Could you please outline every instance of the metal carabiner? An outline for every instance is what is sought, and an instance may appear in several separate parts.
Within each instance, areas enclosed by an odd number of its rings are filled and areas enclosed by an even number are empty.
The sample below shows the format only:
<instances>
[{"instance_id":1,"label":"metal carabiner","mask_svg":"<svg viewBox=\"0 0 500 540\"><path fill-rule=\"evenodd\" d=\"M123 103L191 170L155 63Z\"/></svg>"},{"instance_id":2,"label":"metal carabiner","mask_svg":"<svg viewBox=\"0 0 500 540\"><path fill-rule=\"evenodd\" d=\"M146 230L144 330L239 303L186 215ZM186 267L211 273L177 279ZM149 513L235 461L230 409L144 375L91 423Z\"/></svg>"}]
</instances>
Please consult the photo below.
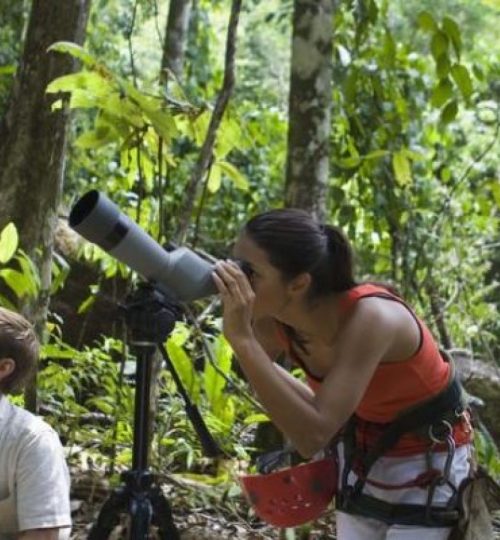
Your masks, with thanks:
<instances>
[{"instance_id":1,"label":"metal carabiner","mask_svg":"<svg viewBox=\"0 0 500 540\"><path fill-rule=\"evenodd\" d=\"M447 433L442 435L442 438L440 438L436 435L434 433L435 424L429 425L428 434L430 440L435 444L443 443L446 442L447 438L451 436L453 432L453 428L451 424L446 420L443 419L439 422L447 429Z\"/></svg>"}]
</instances>

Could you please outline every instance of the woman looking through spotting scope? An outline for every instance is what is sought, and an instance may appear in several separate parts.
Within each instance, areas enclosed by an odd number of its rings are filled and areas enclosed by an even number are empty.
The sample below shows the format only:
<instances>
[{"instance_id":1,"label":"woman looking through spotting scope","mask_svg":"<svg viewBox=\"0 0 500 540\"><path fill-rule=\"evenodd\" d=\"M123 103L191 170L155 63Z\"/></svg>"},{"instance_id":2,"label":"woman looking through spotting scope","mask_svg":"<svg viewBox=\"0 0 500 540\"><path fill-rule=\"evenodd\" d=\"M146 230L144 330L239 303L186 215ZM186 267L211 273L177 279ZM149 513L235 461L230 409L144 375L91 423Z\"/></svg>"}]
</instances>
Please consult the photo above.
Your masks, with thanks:
<instances>
[{"instance_id":1,"label":"woman looking through spotting scope","mask_svg":"<svg viewBox=\"0 0 500 540\"><path fill-rule=\"evenodd\" d=\"M223 304L223 330L249 382L272 420L301 455L308 459L328 448L337 455L338 481L336 486L337 534L341 540L418 539L424 533L427 540L447 539L460 518L458 487L470 474L472 428L451 361L440 351L429 330L402 299L386 287L369 283L357 283L353 275L351 248L346 238L337 228L317 223L305 212L293 208L268 211L249 220L234 246L234 257L242 261L245 271L233 261L221 261L216 264L213 276ZM304 370L309 384L304 384L272 361L284 353ZM266 498L265 481L263 492L251 494L257 507Z\"/></svg>"}]
</instances>

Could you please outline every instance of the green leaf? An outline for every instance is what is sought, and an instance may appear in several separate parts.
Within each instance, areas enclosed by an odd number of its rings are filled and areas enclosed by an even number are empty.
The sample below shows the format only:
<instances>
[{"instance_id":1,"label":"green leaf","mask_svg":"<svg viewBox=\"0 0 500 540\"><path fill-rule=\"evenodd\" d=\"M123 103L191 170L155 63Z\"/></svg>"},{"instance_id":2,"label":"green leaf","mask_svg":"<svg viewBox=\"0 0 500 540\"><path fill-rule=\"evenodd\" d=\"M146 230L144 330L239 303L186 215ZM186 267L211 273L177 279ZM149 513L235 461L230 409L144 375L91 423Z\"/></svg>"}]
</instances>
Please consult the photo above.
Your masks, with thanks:
<instances>
[{"instance_id":1,"label":"green leaf","mask_svg":"<svg viewBox=\"0 0 500 540\"><path fill-rule=\"evenodd\" d=\"M108 144L117 140L117 136L113 132L109 126L102 126L95 130L82 133L76 140L74 144L78 147L84 149L93 149L102 147Z\"/></svg>"},{"instance_id":2,"label":"green leaf","mask_svg":"<svg viewBox=\"0 0 500 540\"><path fill-rule=\"evenodd\" d=\"M344 82L343 87L345 98L347 102L353 102L357 94L357 87L359 72L357 68L351 68Z\"/></svg>"},{"instance_id":3,"label":"green leaf","mask_svg":"<svg viewBox=\"0 0 500 540\"><path fill-rule=\"evenodd\" d=\"M473 91L473 86L471 78L468 69L462 64L454 64L451 68L451 74L455 82L466 100L470 97Z\"/></svg>"},{"instance_id":4,"label":"green leaf","mask_svg":"<svg viewBox=\"0 0 500 540\"><path fill-rule=\"evenodd\" d=\"M18 246L19 239L17 230L13 222L9 222L0 233L0 263L5 264L12 258L16 251Z\"/></svg>"},{"instance_id":5,"label":"green leaf","mask_svg":"<svg viewBox=\"0 0 500 540\"><path fill-rule=\"evenodd\" d=\"M427 11L423 11L418 14L417 19L417 23L420 28L425 31L432 32L436 32L438 26L435 20L431 14Z\"/></svg>"},{"instance_id":6,"label":"green leaf","mask_svg":"<svg viewBox=\"0 0 500 540\"><path fill-rule=\"evenodd\" d=\"M404 186L410 184L412 181L410 161L404 151L398 151L393 154L392 164L396 180L399 185Z\"/></svg>"},{"instance_id":7,"label":"green leaf","mask_svg":"<svg viewBox=\"0 0 500 540\"><path fill-rule=\"evenodd\" d=\"M473 69L474 76L480 81L484 81L485 77L485 75L483 69L477 64L473 64L472 70Z\"/></svg>"},{"instance_id":8,"label":"green leaf","mask_svg":"<svg viewBox=\"0 0 500 540\"><path fill-rule=\"evenodd\" d=\"M97 63L96 59L83 48L79 45L71 42L64 41L60 41L55 43L48 47L47 51L52 52L52 51L69 54L74 57L82 61L85 66L90 67L94 67Z\"/></svg>"},{"instance_id":9,"label":"green leaf","mask_svg":"<svg viewBox=\"0 0 500 540\"><path fill-rule=\"evenodd\" d=\"M5 268L0 271L0 276L4 281L10 289L12 289L18 298L22 298L28 296L30 291L32 288L31 284L28 278L22 273L16 270L9 268Z\"/></svg>"},{"instance_id":10,"label":"green leaf","mask_svg":"<svg viewBox=\"0 0 500 540\"><path fill-rule=\"evenodd\" d=\"M217 192L220 188L221 184L222 172L220 167L217 162L212 164L209 172L209 176L207 185L207 189L212 193Z\"/></svg>"},{"instance_id":11,"label":"green leaf","mask_svg":"<svg viewBox=\"0 0 500 540\"><path fill-rule=\"evenodd\" d=\"M443 18L442 25L443 29L446 34L450 39L453 45L453 46L458 59L460 56L462 45L461 34L460 29L457 23L450 17L446 16Z\"/></svg>"},{"instance_id":12,"label":"green leaf","mask_svg":"<svg viewBox=\"0 0 500 540\"><path fill-rule=\"evenodd\" d=\"M445 54L440 55L436 62L436 73L439 79L443 79L447 77L450 71L451 64L448 56L445 52Z\"/></svg>"},{"instance_id":13,"label":"green leaf","mask_svg":"<svg viewBox=\"0 0 500 540\"><path fill-rule=\"evenodd\" d=\"M446 79L441 80L438 84L434 89L431 98L431 104L435 107L440 107L450 99L453 97L453 86L451 82L448 78L444 78Z\"/></svg>"},{"instance_id":14,"label":"green leaf","mask_svg":"<svg viewBox=\"0 0 500 540\"><path fill-rule=\"evenodd\" d=\"M500 182L496 181L491 181L493 182L490 182L489 186L492 192L496 205L500 208Z\"/></svg>"},{"instance_id":15,"label":"green leaf","mask_svg":"<svg viewBox=\"0 0 500 540\"><path fill-rule=\"evenodd\" d=\"M243 191L248 191L249 187L248 181L244 175L232 164L226 161L217 161L216 163L220 168L223 173L234 183L237 188Z\"/></svg>"},{"instance_id":16,"label":"green leaf","mask_svg":"<svg viewBox=\"0 0 500 540\"><path fill-rule=\"evenodd\" d=\"M226 156L233 148L237 147L241 148L241 130L240 123L234 119L226 116L223 121L217 133L217 138L215 146L214 153L217 157L219 161Z\"/></svg>"},{"instance_id":17,"label":"green leaf","mask_svg":"<svg viewBox=\"0 0 500 540\"><path fill-rule=\"evenodd\" d=\"M179 134L174 117L172 116L170 112L163 110L157 110L153 113L145 111L146 115L151 122L154 128L158 134L165 142L170 143L173 137L175 137Z\"/></svg>"},{"instance_id":18,"label":"green leaf","mask_svg":"<svg viewBox=\"0 0 500 540\"><path fill-rule=\"evenodd\" d=\"M195 374L192 361L183 348L177 345L174 340L170 339L167 342L167 350L171 360L186 390L195 404L198 399L200 391L199 384Z\"/></svg>"},{"instance_id":19,"label":"green leaf","mask_svg":"<svg viewBox=\"0 0 500 540\"><path fill-rule=\"evenodd\" d=\"M191 124L192 129L193 133L193 137L197 145L200 146L203 144L210 121L211 115L210 111L205 110L194 119Z\"/></svg>"},{"instance_id":20,"label":"green leaf","mask_svg":"<svg viewBox=\"0 0 500 540\"><path fill-rule=\"evenodd\" d=\"M424 155L418 152L411 150L407 148L403 148L401 151L407 158L413 161L421 161L425 159Z\"/></svg>"},{"instance_id":21,"label":"green leaf","mask_svg":"<svg viewBox=\"0 0 500 540\"><path fill-rule=\"evenodd\" d=\"M431 51L433 56L436 61L438 61L439 57L444 54L447 54L448 50L449 40L446 34L442 31L438 31L433 34L431 41Z\"/></svg>"},{"instance_id":22,"label":"green leaf","mask_svg":"<svg viewBox=\"0 0 500 540\"><path fill-rule=\"evenodd\" d=\"M440 117L442 123L447 124L454 120L458 112L458 104L455 99L448 102L442 111Z\"/></svg>"},{"instance_id":23,"label":"green leaf","mask_svg":"<svg viewBox=\"0 0 500 540\"><path fill-rule=\"evenodd\" d=\"M344 158L340 159L337 163L341 168L349 169L353 168L357 168L360 164L362 159L358 156L351 156L353 157Z\"/></svg>"},{"instance_id":24,"label":"green leaf","mask_svg":"<svg viewBox=\"0 0 500 540\"><path fill-rule=\"evenodd\" d=\"M40 276L37 268L32 261L24 251L20 250L16 256L16 260L21 269L22 273L26 277L27 281L27 288L28 286L27 294L31 296L36 296L40 289L41 285Z\"/></svg>"},{"instance_id":25,"label":"green leaf","mask_svg":"<svg viewBox=\"0 0 500 540\"><path fill-rule=\"evenodd\" d=\"M79 314L86 313L92 306L95 302L96 298L94 295L91 295L79 305L77 312Z\"/></svg>"},{"instance_id":26,"label":"green leaf","mask_svg":"<svg viewBox=\"0 0 500 540\"><path fill-rule=\"evenodd\" d=\"M383 54L385 62L385 67L389 68L394 67L395 63L396 55L397 47L396 49L396 44L392 35L388 29L386 29L385 38L384 36Z\"/></svg>"},{"instance_id":27,"label":"green leaf","mask_svg":"<svg viewBox=\"0 0 500 540\"><path fill-rule=\"evenodd\" d=\"M108 96L101 106L104 112L114 117L125 120L129 124L136 128L142 128L146 124L142 114L141 108L132 101L123 96L116 91Z\"/></svg>"},{"instance_id":28,"label":"green leaf","mask_svg":"<svg viewBox=\"0 0 500 540\"><path fill-rule=\"evenodd\" d=\"M263 423L268 422L271 420L269 418L266 414L262 413L255 413L250 415L249 415L243 420L244 424L248 424L246 425L257 423Z\"/></svg>"},{"instance_id":29,"label":"green leaf","mask_svg":"<svg viewBox=\"0 0 500 540\"><path fill-rule=\"evenodd\" d=\"M382 157L384 157L389 154L389 151L385 150L376 150L369 153L364 156L363 157L364 160L371 160L378 159Z\"/></svg>"},{"instance_id":30,"label":"green leaf","mask_svg":"<svg viewBox=\"0 0 500 540\"><path fill-rule=\"evenodd\" d=\"M2 65L4 66L0 66L0 76L9 75L13 75L16 71L16 66L14 65Z\"/></svg>"}]
</instances>

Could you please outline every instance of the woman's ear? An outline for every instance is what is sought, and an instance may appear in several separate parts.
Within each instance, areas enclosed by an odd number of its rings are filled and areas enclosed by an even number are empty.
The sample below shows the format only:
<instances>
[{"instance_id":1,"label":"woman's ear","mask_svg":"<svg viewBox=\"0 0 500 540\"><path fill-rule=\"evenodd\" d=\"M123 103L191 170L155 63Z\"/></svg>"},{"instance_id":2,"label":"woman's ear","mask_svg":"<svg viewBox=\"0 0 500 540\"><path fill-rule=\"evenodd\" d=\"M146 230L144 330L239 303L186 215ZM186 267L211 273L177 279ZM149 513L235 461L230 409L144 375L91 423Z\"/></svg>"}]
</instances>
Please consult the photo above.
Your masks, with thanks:
<instances>
[{"instance_id":1,"label":"woman's ear","mask_svg":"<svg viewBox=\"0 0 500 540\"><path fill-rule=\"evenodd\" d=\"M10 358L0 358L0 381L6 378L10 375L12 374L15 369L16 365L14 360Z\"/></svg>"},{"instance_id":2,"label":"woman's ear","mask_svg":"<svg viewBox=\"0 0 500 540\"><path fill-rule=\"evenodd\" d=\"M312 278L310 273L304 272L295 277L289 282L288 287L290 293L296 296L302 295L306 293L309 288L311 284Z\"/></svg>"}]
</instances>

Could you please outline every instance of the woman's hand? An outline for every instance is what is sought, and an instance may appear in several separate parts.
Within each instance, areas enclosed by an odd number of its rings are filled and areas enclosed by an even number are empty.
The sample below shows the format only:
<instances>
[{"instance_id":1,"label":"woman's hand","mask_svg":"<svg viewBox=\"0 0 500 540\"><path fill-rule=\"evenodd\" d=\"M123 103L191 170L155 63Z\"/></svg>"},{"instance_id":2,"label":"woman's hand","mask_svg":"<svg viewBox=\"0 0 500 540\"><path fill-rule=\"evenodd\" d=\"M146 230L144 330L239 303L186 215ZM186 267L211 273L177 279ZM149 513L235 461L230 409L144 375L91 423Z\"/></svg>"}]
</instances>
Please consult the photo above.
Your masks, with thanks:
<instances>
[{"instance_id":1,"label":"woman's hand","mask_svg":"<svg viewBox=\"0 0 500 540\"><path fill-rule=\"evenodd\" d=\"M249 282L246 276L235 262L231 261L218 261L215 266L215 270L212 275L221 297L223 304L223 332L227 339L234 345L239 342L254 338L252 323L253 304L255 295Z\"/></svg>"}]
</instances>

